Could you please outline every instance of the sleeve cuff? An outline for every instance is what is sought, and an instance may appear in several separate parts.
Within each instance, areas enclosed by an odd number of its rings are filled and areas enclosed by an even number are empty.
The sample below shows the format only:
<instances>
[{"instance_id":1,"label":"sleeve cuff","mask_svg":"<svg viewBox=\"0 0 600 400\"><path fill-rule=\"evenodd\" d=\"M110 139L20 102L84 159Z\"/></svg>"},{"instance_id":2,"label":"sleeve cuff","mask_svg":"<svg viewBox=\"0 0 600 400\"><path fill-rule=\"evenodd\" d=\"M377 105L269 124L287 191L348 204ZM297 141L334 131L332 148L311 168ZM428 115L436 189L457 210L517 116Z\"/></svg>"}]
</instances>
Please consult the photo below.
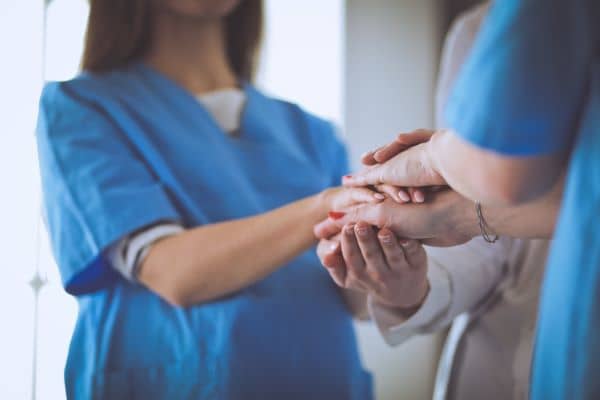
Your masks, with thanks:
<instances>
[{"instance_id":1,"label":"sleeve cuff","mask_svg":"<svg viewBox=\"0 0 600 400\"><path fill-rule=\"evenodd\" d=\"M107 254L113 268L119 272L123 277L132 282L137 282L137 270L153 244L160 239L182 232L184 229L181 225L172 223L161 223L142 230L132 235L122 239L108 249Z\"/></svg>"},{"instance_id":2,"label":"sleeve cuff","mask_svg":"<svg viewBox=\"0 0 600 400\"><path fill-rule=\"evenodd\" d=\"M417 312L407 319L406 319L394 309L377 303L369 295L368 302L368 310L377 327L386 343L391 346L399 345L415 334L424 333L435 325L436 321L440 319L449 308L451 297L451 283L449 275L447 271L434 263L429 264L428 276L430 288L429 292L424 302Z\"/></svg>"}]
</instances>

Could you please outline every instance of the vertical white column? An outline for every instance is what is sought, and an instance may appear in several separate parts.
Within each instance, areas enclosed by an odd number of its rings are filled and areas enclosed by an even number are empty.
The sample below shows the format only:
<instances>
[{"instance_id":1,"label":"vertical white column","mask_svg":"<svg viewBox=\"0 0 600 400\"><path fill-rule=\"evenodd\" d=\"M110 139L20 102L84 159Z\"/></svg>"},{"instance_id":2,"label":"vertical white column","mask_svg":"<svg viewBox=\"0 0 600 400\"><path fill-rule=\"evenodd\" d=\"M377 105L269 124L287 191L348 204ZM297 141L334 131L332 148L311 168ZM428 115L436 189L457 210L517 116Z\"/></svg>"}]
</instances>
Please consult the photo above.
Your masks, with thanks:
<instances>
[{"instance_id":1,"label":"vertical white column","mask_svg":"<svg viewBox=\"0 0 600 400\"><path fill-rule=\"evenodd\" d=\"M444 22L442 2L434 0L346 0L345 100L345 128L354 163L358 166L359 155L379 144L389 141L399 132L420 127L432 127L435 83ZM377 399L420 399L431 398L435 369L441 346L441 338L437 336L423 336L415 338L397 348L391 348L384 344L375 328L369 324L358 324L357 329L364 361L375 374Z\"/></svg>"}]
</instances>

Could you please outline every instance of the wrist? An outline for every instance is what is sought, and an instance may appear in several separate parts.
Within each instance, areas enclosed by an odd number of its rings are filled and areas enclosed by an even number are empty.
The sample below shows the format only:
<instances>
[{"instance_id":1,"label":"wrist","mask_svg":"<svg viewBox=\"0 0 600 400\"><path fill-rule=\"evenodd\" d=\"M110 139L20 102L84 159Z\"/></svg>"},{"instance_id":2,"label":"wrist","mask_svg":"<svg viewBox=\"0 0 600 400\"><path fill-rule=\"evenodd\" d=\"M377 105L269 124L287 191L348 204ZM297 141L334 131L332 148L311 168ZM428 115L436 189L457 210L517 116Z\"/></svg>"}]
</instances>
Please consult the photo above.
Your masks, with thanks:
<instances>
[{"instance_id":1,"label":"wrist","mask_svg":"<svg viewBox=\"0 0 600 400\"><path fill-rule=\"evenodd\" d=\"M476 203L466 198L464 198L465 201L461 203L461 209L458 214L459 219L456 223L456 225L462 234L470 239L480 235L479 221L477 217L476 207Z\"/></svg>"},{"instance_id":2,"label":"wrist","mask_svg":"<svg viewBox=\"0 0 600 400\"><path fill-rule=\"evenodd\" d=\"M310 214L313 221L319 222L327 218L328 212L331 211L332 203L331 197L334 189L329 188L324 190L317 194L309 198L310 200Z\"/></svg>"},{"instance_id":3,"label":"wrist","mask_svg":"<svg viewBox=\"0 0 600 400\"><path fill-rule=\"evenodd\" d=\"M430 291L430 286L428 278L424 283L424 289L420 298L420 299L413 303L406 305L408 304L396 305L398 304L389 303L380 299L375 299L373 300L382 306L387 308L391 311L405 319L409 318L413 315L421 308L428 296Z\"/></svg>"},{"instance_id":4,"label":"wrist","mask_svg":"<svg viewBox=\"0 0 600 400\"><path fill-rule=\"evenodd\" d=\"M441 130L434 132L428 142L424 143L425 147L424 155L425 159L423 163L430 168L432 174L438 175L443 182L444 180L441 171L439 160L437 156L440 151L440 145L443 141L445 136L447 135L446 131Z\"/></svg>"}]
</instances>

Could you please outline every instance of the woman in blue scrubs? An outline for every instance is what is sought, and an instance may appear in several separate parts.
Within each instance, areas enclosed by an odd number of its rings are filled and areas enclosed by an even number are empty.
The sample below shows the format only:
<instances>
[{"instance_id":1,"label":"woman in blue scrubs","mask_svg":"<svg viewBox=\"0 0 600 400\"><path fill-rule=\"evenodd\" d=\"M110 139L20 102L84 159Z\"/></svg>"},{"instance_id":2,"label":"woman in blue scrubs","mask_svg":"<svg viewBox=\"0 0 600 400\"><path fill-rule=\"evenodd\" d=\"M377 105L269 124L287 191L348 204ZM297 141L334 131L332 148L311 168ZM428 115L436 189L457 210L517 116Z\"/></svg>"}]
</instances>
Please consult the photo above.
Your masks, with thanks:
<instances>
[{"instance_id":1,"label":"woman in blue scrubs","mask_svg":"<svg viewBox=\"0 0 600 400\"><path fill-rule=\"evenodd\" d=\"M347 171L346 153L331 125L291 104L264 96L249 83L260 34L261 2L256 0L92 0L83 61L83 73L71 81L47 84L42 95L37 134L46 219L53 249L65 288L78 299L79 313L64 375L69 399L371 399L371 377L361 366L348 306L314 255L312 225L326 217L328 211L363 202L378 202L382 196L365 189L332 188Z\"/></svg>"}]
</instances>

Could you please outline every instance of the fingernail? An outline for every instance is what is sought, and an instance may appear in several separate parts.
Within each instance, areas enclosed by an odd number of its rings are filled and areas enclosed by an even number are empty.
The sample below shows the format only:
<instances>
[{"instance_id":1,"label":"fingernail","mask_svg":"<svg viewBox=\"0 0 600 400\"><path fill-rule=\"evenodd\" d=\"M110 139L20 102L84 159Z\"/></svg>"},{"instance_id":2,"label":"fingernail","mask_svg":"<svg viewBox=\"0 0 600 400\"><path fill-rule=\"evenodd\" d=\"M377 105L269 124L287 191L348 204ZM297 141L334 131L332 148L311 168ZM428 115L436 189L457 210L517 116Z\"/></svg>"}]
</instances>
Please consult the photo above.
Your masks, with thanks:
<instances>
[{"instance_id":1,"label":"fingernail","mask_svg":"<svg viewBox=\"0 0 600 400\"><path fill-rule=\"evenodd\" d=\"M352 179L353 176L349 174L348 175L344 175L343 178L344 179Z\"/></svg>"},{"instance_id":2,"label":"fingernail","mask_svg":"<svg viewBox=\"0 0 600 400\"><path fill-rule=\"evenodd\" d=\"M331 211L327 213L329 217L330 218L334 220L338 220L344 217L346 214L345 212Z\"/></svg>"},{"instance_id":3,"label":"fingernail","mask_svg":"<svg viewBox=\"0 0 600 400\"><path fill-rule=\"evenodd\" d=\"M424 202L425 199L423 193L420 191L416 191L414 194L415 200L420 203Z\"/></svg>"},{"instance_id":4,"label":"fingernail","mask_svg":"<svg viewBox=\"0 0 600 400\"><path fill-rule=\"evenodd\" d=\"M367 234L368 230L368 229L366 226L362 225L356 225L355 229L356 233L360 236L364 236Z\"/></svg>"},{"instance_id":5,"label":"fingernail","mask_svg":"<svg viewBox=\"0 0 600 400\"><path fill-rule=\"evenodd\" d=\"M400 241L399 239L399 243L403 246L408 246L410 244L410 240L405 239L401 239Z\"/></svg>"},{"instance_id":6,"label":"fingernail","mask_svg":"<svg viewBox=\"0 0 600 400\"><path fill-rule=\"evenodd\" d=\"M373 195L376 199L380 200L384 200L385 198L386 197L382 194L380 193L376 193Z\"/></svg>"},{"instance_id":7,"label":"fingernail","mask_svg":"<svg viewBox=\"0 0 600 400\"><path fill-rule=\"evenodd\" d=\"M335 243L331 245L330 246L330 252L334 252L337 251L338 247L339 247L339 243Z\"/></svg>"},{"instance_id":8,"label":"fingernail","mask_svg":"<svg viewBox=\"0 0 600 400\"><path fill-rule=\"evenodd\" d=\"M410 197L407 193L403 191L399 191L398 193L398 197L403 201L405 202L409 202L410 201Z\"/></svg>"},{"instance_id":9,"label":"fingernail","mask_svg":"<svg viewBox=\"0 0 600 400\"><path fill-rule=\"evenodd\" d=\"M347 225L344 232L348 235L354 235L354 224L351 224Z\"/></svg>"},{"instance_id":10,"label":"fingernail","mask_svg":"<svg viewBox=\"0 0 600 400\"><path fill-rule=\"evenodd\" d=\"M371 151L366 151L368 152L364 152L361 156L361 158L365 158L372 155L374 153Z\"/></svg>"},{"instance_id":11,"label":"fingernail","mask_svg":"<svg viewBox=\"0 0 600 400\"><path fill-rule=\"evenodd\" d=\"M384 243L388 244L392 243L392 236L388 234L383 234L379 235L380 240Z\"/></svg>"}]
</instances>

